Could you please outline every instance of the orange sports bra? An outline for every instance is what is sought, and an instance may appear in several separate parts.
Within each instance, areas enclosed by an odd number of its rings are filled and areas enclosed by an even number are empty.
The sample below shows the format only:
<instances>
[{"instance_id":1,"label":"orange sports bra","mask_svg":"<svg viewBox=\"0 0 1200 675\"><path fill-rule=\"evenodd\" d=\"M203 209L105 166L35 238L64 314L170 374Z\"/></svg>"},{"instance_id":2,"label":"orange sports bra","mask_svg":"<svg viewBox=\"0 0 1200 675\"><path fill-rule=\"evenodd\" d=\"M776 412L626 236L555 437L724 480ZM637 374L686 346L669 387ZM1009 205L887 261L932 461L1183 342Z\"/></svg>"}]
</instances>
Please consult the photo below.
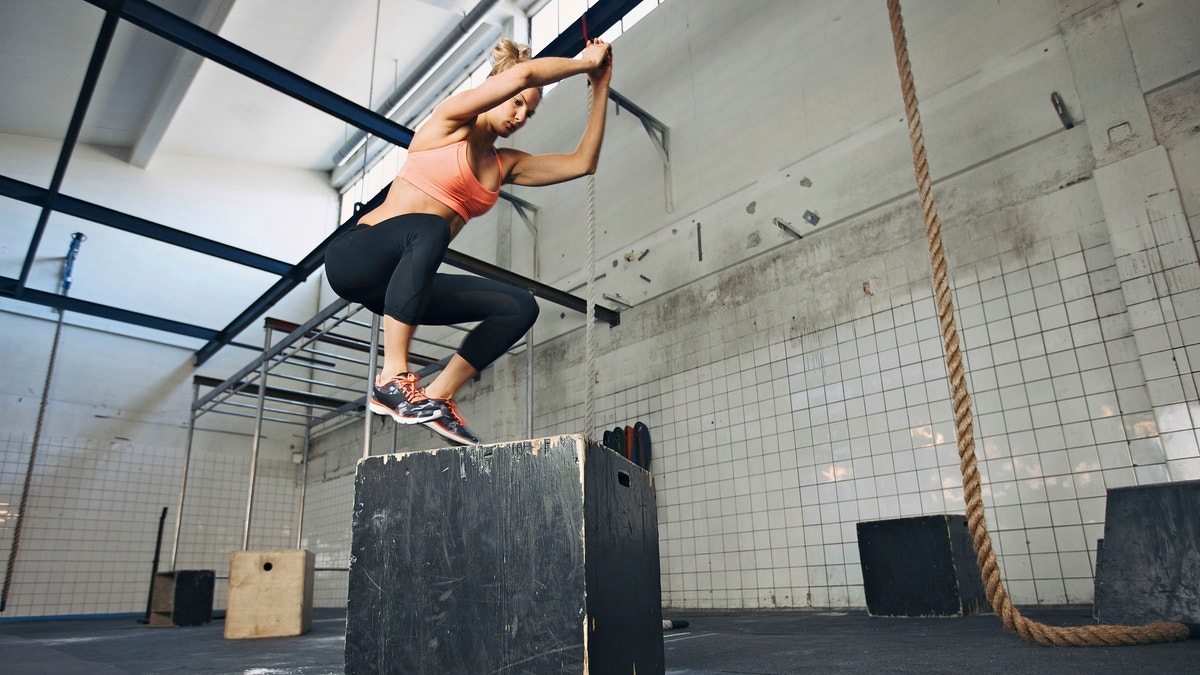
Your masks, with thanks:
<instances>
[{"instance_id":1,"label":"orange sports bra","mask_svg":"<svg viewBox=\"0 0 1200 675\"><path fill-rule=\"evenodd\" d=\"M443 147L409 153L397 176L456 212L465 222L472 218L486 213L498 200L500 190L492 191L485 188L471 170L468 160L468 143L466 139ZM494 146L492 151L503 176L503 168Z\"/></svg>"}]
</instances>

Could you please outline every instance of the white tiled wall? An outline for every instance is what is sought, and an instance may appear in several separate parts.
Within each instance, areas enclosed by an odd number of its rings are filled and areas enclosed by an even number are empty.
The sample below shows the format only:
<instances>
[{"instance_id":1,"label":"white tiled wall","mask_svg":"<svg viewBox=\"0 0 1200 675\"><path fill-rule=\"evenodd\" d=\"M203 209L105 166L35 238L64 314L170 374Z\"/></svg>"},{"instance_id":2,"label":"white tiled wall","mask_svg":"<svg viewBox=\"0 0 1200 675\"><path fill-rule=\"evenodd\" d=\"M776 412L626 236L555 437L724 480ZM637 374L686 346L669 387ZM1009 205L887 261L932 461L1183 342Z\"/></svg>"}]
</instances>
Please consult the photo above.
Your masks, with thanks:
<instances>
[{"instance_id":1,"label":"white tiled wall","mask_svg":"<svg viewBox=\"0 0 1200 675\"><path fill-rule=\"evenodd\" d=\"M793 272L803 254L783 252L755 270L779 285L763 284L750 302L723 307L719 300L738 273L729 270L699 289L624 312L599 361L602 385L597 407L600 428L642 420L652 426L665 604L691 607L864 606L855 527L859 521L964 511L962 482L938 322L929 284L919 280L922 249L909 245L901 250L918 265L897 264L882 274L869 263L848 264L827 286ZM959 242L953 292L975 418L975 432L988 522L1007 589L1016 603L1090 602L1092 595L1096 540L1102 536L1106 488L1200 478L1200 458L1195 449L1195 404L1174 408L1183 450L1172 458L1156 450L1161 439L1105 226L1040 220L1035 241L1020 240L1008 218L966 225L991 229L986 246ZM862 286L862 279L880 279L845 314L822 326L803 314L813 287ZM547 433L578 423L579 410L544 405L537 426ZM679 304L675 315L703 318L663 326L639 342L640 313L660 318L669 304ZM571 376L539 384L545 400L571 400Z\"/></svg>"},{"instance_id":2,"label":"white tiled wall","mask_svg":"<svg viewBox=\"0 0 1200 675\"><path fill-rule=\"evenodd\" d=\"M159 522L163 507L168 507L158 570L169 570L182 464L182 449L82 439L44 437L40 440L5 617L141 613L145 611ZM219 577L228 574L229 552L241 548L248 481L249 444L239 444L217 451L199 447L193 453L176 569L213 569ZM264 459L259 464L251 538L252 548L294 548L294 525L299 494L296 467L289 462ZM17 512L33 439L28 435L10 434L0 440L0 501L5 503L0 532L4 544L0 552L6 562L11 548ZM214 607L223 609L227 583L219 579L215 586Z\"/></svg>"}]
</instances>

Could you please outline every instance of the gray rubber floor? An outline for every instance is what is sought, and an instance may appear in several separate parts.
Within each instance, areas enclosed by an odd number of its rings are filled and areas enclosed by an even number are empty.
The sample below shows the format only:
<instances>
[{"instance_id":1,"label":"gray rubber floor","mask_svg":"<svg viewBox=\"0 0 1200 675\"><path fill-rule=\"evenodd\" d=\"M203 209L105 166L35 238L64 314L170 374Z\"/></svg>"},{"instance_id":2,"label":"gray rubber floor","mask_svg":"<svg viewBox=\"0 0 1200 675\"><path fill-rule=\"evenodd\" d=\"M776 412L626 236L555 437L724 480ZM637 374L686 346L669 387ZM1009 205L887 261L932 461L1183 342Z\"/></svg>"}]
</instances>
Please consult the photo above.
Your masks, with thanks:
<instances>
[{"instance_id":1,"label":"gray rubber floor","mask_svg":"<svg viewBox=\"0 0 1200 675\"><path fill-rule=\"evenodd\" d=\"M994 614L950 619L873 619L861 611L831 612L809 610L731 611L666 610L663 616L691 625L664 633L666 672L671 675L823 673L1099 673L1137 674L1200 673L1200 640L1132 647L1052 648L1030 644L1007 632ZM9 675L94 675L182 673L260 675L320 675L341 673L345 631L344 610L315 610L312 631L300 637L226 641L220 619L199 627L150 627L128 618L0 622L0 672ZM1089 606L1027 608L1025 615L1053 626L1083 625L1091 622Z\"/></svg>"}]
</instances>

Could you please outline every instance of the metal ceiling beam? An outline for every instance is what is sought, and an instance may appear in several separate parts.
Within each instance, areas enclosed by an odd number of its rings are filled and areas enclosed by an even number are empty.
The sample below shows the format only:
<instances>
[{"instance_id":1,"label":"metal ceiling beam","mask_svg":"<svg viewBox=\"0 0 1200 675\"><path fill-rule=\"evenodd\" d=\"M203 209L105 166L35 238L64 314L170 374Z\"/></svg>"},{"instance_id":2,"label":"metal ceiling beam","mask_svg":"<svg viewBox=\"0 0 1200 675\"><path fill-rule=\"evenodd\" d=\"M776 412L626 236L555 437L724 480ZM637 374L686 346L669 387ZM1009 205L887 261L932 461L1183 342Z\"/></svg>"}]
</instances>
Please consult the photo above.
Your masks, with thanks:
<instances>
[{"instance_id":1,"label":"metal ceiling beam","mask_svg":"<svg viewBox=\"0 0 1200 675\"><path fill-rule=\"evenodd\" d=\"M102 24L93 51L60 152L43 207L36 225L16 284L12 289L11 296L20 298L25 288L42 237L64 178L69 161L79 137L83 122L119 21L114 15L107 14Z\"/></svg>"},{"instance_id":2,"label":"metal ceiling beam","mask_svg":"<svg viewBox=\"0 0 1200 675\"><path fill-rule=\"evenodd\" d=\"M107 12L89 70L62 151L55 179L45 198L51 206L44 207L20 280L0 279L0 293L14 297L23 289L36 248L51 210L57 207L57 191L76 140L118 18L127 21L376 136L407 148L414 132L362 106L293 73L145 0L84 0ZM352 224L347 221L301 261L284 273L281 279L222 330L217 332L128 311L37 293L41 303L53 306L73 305L70 310L210 340L196 355L196 366L203 363L294 288L323 265L325 249L335 236ZM452 251L447 262L460 268L494 278L506 278L544 298L575 308L578 298ZM595 35L602 34L638 4L640 0L602 0L587 11L587 20ZM549 45L537 56L570 56L583 50L582 18ZM149 221L117 217L115 211L107 210L106 217L150 232ZM619 320L619 313L597 306L596 315L614 326ZM382 201L386 188L362 208L370 208ZM166 227L157 232L165 236Z\"/></svg>"},{"instance_id":3,"label":"metal ceiling beam","mask_svg":"<svg viewBox=\"0 0 1200 675\"><path fill-rule=\"evenodd\" d=\"M283 277L243 311L195 354L195 366L202 365L223 346L231 342L239 333L247 328L293 289L302 283L314 272L324 264L324 252L333 239L354 225L357 220L356 214L342 224L320 244L294 266L291 273ZM362 213L379 206L386 196L386 187L359 209Z\"/></svg>"},{"instance_id":4,"label":"metal ceiling beam","mask_svg":"<svg viewBox=\"0 0 1200 675\"><path fill-rule=\"evenodd\" d=\"M642 0L600 0L585 11L585 15L575 21L534 57L556 56L570 57L582 52L586 45L583 35L583 25L585 16L589 37L595 38L600 36L619 21L639 4Z\"/></svg>"},{"instance_id":5,"label":"metal ceiling beam","mask_svg":"<svg viewBox=\"0 0 1200 675\"><path fill-rule=\"evenodd\" d=\"M291 264L156 223L93 203L58 193L8 177L0 175L0 195L53 210L58 212L145 237L278 275L285 275L294 271Z\"/></svg>"},{"instance_id":6,"label":"metal ceiling beam","mask_svg":"<svg viewBox=\"0 0 1200 675\"><path fill-rule=\"evenodd\" d=\"M64 295L28 288L24 288L19 300L41 305L62 311L70 311L152 329L205 340L210 340L218 334L215 330L81 300ZM19 283L17 279L0 276L0 295L12 297ZM237 344L237 346L261 350L261 347Z\"/></svg>"},{"instance_id":7,"label":"metal ceiling beam","mask_svg":"<svg viewBox=\"0 0 1200 675\"><path fill-rule=\"evenodd\" d=\"M145 0L84 0L108 12L108 17L116 16L146 30L350 124L406 148L411 141L412 131L366 108L249 51Z\"/></svg>"}]
</instances>

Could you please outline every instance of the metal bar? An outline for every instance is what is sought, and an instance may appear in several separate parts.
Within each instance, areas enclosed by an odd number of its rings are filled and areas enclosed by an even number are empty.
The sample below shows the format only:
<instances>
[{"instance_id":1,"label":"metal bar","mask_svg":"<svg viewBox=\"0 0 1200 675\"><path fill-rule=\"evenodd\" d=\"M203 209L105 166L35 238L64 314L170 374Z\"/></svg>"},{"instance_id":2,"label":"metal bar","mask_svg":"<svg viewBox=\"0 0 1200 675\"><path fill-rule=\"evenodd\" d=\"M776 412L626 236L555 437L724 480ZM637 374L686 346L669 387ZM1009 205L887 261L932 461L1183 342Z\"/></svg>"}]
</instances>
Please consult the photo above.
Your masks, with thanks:
<instances>
[{"instance_id":1,"label":"metal bar","mask_svg":"<svg viewBox=\"0 0 1200 675\"><path fill-rule=\"evenodd\" d=\"M371 333L371 339L369 351L370 356L366 381L366 389L364 402L369 402L376 376L379 340L380 317L373 314ZM369 457L371 453L371 413L368 403L364 411L364 427L363 458Z\"/></svg>"},{"instance_id":2,"label":"metal bar","mask_svg":"<svg viewBox=\"0 0 1200 675\"><path fill-rule=\"evenodd\" d=\"M183 461L182 474L176 512L171 556L169 570L175 570L180 538L180 534L184 501L190 464L191 453L193 445L196 417L194 403L199 393L199 384L193 382L193 407L190 412L187 436Z\"/></svg>"},{"instance_id":3,"label":"metal bar","mask_svg":"<svg viewBox=\"0 0 1200 675\"><path fill-rule=\"evenodd\" d=\"M311 328L322 323L349 305L347 301L338 299L316 314L311 319L267 351L263 358L272 358L284 350L289 343ZM198 404L203 405L229 387L241 382L248 375L256 369L258 365L256 361L252 361L236 373L228 378L200 400Z\"/></svg>"},{"instance_id":4,"label":"metal bar","mask_svg":"<svg viewBox=\"0 0 1200 675\"><path fill-rule=\"evenodd\" d=\"M84 200L61 194L5 176L0 176L0 194L14 199L76 217L123 231L278 275L285 275L293 271L291 264L264 256L121 212Z\"/></svg>"},{"instance_id":5,"label":"metal bar","mask_svg":"<svg viewBox=\"0 0 1200 675\"><path fill-rule=\"evenodd\" d=\"M264 413L272 413L286 416L307 418L310 414L301 411L265 406ZM223 407L239 409L257 409L257 407L252 405L241 403L227 401L221 404ZM279 421L289 423L295 421L284 418L269 418L263 417L272 421ZM216 412L215 408L202 411L205 412ZM270 401L274 400L267 396L265 400Z\"/></svg>"},{"instance_id":6,"label":"metal bar","mask_svg":"<svg viewBox=\"0 0 1200 675\"><path fill-rule=\"evenodd\" d=\"M145 0L86 0L86 1L163 38L350 124L406 148L414 135L412 131L376 113L204 29Z\"/></svg>"},{"instance_id":7,"label":"metal bar","mask_svg":"<svg viewBox=\"0 0 1200 675\"><path fill-rule=\"evenodd\" d=\"M533 421L533 330L532 326L526 335L526 356L525 360L526 372L526 411L525 438L533 438L533 433L532 429Z\"/></svg>"},{"instance_id":8,"label":"metal bar","mask_svg":"<svg viewBox=\"0 0 1200 675\"><path fill-rule=\"evenodd\" d=\"M271 330L268 326L265 330L264 345L262 363L261 386L259 386L258 410L254 426L254 435L252 441L252 450L251 454L245 517L242 544L242 551L249 550L249 538L258 459L261 437L266 388L266 380L268 373L268 360L266 354L271 346Z\"/></svg>"},{"instance_id":9,"label":"metal bar","mask_svg":"<svg viewBox=\"0 0 1200 675\"><path fill-rule=\"evenodd\" d=\"M585 19L591 36L600 36L641 3L641 0L600 0L586 10L585 15L577 19L543 49L535 57L556 56L570 57L581 52L585 46L583 35L583 23Z\"/></svg>"},{"instance_id":10,"label":"metal bar","mask_svg":"<svg viewBox=\"0 0 1200 675\"><path fill-rule=\"evenodd\" d=\"M476 3L468 13L441 39L440 43L427 53L419 63L411 69L403 82L399 83L388 97L376 110L385 117L395 112L400 103L414 91L421 82L460 41L470 36L471 31L482 22L498 0L483 0ZM364 147L367 141L367 135L360 129L340 148L335 152L332 158L335 166L341 166L360 148Z\"/></svg>"},{"instance_id":11,"label":"metal bar","mask_svg":"<svg viewBox=\"0 0 1200 675\"><path fill-rule=\"evenodd\" d=\"M93 51L60 152L47 194L30 242L13 295L19 298L24 290L53 206L64 179L67 167L81 131L83 122L92 98L118 23L116 16L108 14L102 22Z\"/></svg>"},{"instance_id":12,"label":"metal bar","mask_svg":"<svg viewBox=\"0 0 1200 675\"><path fill-rule=\"evenodd\" d=\"M271 399L279 401L324 408L335 408L345 405L347 401L301 391L277 388L268 386L265 390ZM210 377L196 375L193 379L197 384L210 387L231 386L235 388L238 395L259 396L262 392L258 384L243 382L230 383L228 380L223 382ZM200 407L212 400L209 396L196 406Z\"/></svg>"},{"instance_id":13,"label":"metal bar","mask_svg":"<svg viewBox=\"0 0 1200 675\"><path fill-rule=\"evenodd\" d=\"M34 289L25 288L18 298L23 301L41 305L64 311L69 311L200 339L210 339L218 333L211 329L103 305ZM17 298L18 280L6 277L0 277L0 295ZM247 345L229 342L239 347L252 348Z\"/></svg>"},{"instance_id":14,"label":"metal bar","mask_svg":"<svg viewBox=\"0 0 1200 675\"><path fill-rule=\"evenodd\" d=\"M371 348L368 342L360 339L336 334L328 331L318 331L314 329L309 331L305 335L314 339L311 341L323 342L365 353ZM266 324L281 330L295 331L300 325L282 319L266 318ZM410 352L409 357L410 361L425 365L437 361L432 357ZM417 340L425 343L452 349L443 345L424 340ZM329 356L334 356L330 353L315 351L309 352Z\"/></svg>"},{"instance_id":15,"label":"metal bar","mask_svg":"<svg viewBox=\"0 0 1200 675\"><path fill-rule=\"evenodd\" d=\"M297 376L289 375L275 370L274 375L275 377L310 385L327 388L359 393L358 389L319 380ZM310 369L322 372L328 372L336 375L357 378L355 375L331 369L315 368Z\"/></svg>"},{"instance_id":16,"label":"metal bar","mask_svg":"<svg viewBox=\"0 0 1200 675\"><path fill-rule=\"evenodd\" d=\"M587 307L586 300L516 274L508 270L453 250L447 250L444 260L446 264L474 273L479 276L505 282L528 290L536 296L585 314ZM595 318L612 326L620 325L620 315L617 311L599 305L595 306Z\"/></svg>"},{"instance_id":17,"label":"metal bar","mask_svg":"<svg viewBox=\"0 0 1200 675\"><path fill-rule=\"evenodd\" d=\"M219 349L232 341L233 337L239 334L293 289L301 284L324 263L324 253L329 244L340 234L351 227L357 220L357 216L352 216L304 258L294 266L291 274L282 278L242 312L202 348L195 353L195 365L200 366L215 354ZM388 188L384 188L362 208L369 211L382 203ZM349 304L342 300L343 307Z\"/></svg>"},{"instance_id":18,"label":"metal bar","mask_svg":"<svg viewBox=\"0 0 1200 675\"><path fill-rule=\"evenodd\" d=\"M302 460L300 489L297 528L296 549L302 549L302 542L305 511L306 492L309 462L309 454L311 438L311 429L306 426L304 441L302 449Z\"/></svg>"},{"instance_id":19,"label":"metal bar","mask_svg":"<svg viewBox=\"0 0 1200 675\"><path fill-rule=\"evenodd\" d=\"M307 422L301 422L294 420L290 420L264 416L263 419L264 421L296 426L305 426ZM248 419L253 419L257 416L226 411L225 410L213 409L214 410L205 411L214 414L238 417Z\"/></svg>"}]
</instances>

